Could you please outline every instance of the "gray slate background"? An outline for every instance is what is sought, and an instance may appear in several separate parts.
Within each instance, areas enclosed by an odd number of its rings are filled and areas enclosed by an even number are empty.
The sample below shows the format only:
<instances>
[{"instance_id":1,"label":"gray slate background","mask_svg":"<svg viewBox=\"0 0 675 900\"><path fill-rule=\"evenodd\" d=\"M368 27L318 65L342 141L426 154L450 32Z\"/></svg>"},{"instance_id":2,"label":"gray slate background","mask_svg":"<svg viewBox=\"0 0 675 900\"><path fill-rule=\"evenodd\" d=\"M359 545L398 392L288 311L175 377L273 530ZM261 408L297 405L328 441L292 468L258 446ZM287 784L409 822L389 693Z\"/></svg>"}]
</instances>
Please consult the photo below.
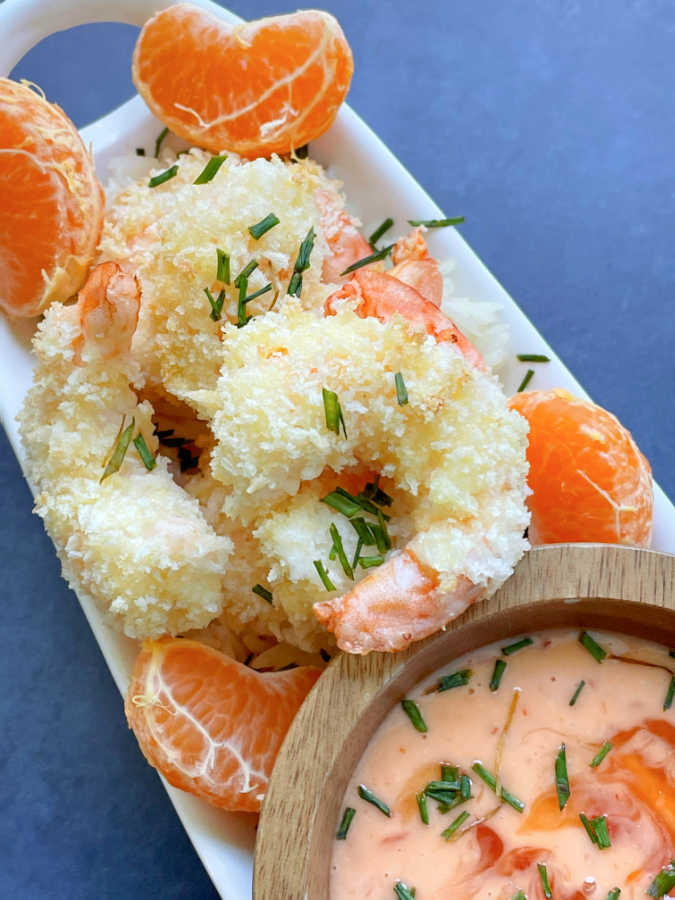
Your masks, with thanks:
<instances>
[{"instance_id":1,"label":"gray slate background","mask_svg":"<svg viewBox=\"0 0 675 900\"><path fill-rule=\"evenodd\" d=\"M464 236L595 398L630 426L666 492L675 497L675 477L671 457L675 443L674 358L675 102L675 6L666 0L540 0L403 3L336 1L329 8L339 17L355 54L356 72L349 100L448 214L465 214ZM60 579L54 551L31 507L31 498L7 443L2 436L0 471L4 513L0 526L8 636L0 656L2 735L0 742L0 898L210 898L216 895L153 772L143 761L125 725L121 701L77 603ZM130 59L136 31L127 26L97 25L54 36L30 53L12 74L36 81L81 126L131 96ZM285 11L273 3L253 1L231 7L247 19Z\"/></svg>"}]
</instances>

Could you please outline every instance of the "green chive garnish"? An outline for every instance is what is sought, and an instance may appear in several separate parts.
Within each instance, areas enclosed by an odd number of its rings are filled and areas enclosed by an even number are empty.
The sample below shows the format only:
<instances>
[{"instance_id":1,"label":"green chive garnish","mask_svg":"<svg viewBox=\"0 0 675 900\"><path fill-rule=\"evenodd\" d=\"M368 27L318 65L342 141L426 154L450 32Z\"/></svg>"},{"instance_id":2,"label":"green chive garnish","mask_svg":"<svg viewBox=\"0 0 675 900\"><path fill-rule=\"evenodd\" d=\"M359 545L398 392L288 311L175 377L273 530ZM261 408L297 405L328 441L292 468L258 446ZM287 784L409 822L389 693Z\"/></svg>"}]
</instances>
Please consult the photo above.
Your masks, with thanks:
<instances>
[{"instance_id":1,"label":"green chive garnish","mask_svg":"<svg viewBox=\"0 0 675 900\"><path fill-rule=\"evenodd\" d=\"M428 228L437 228L453 226L463 223L465 219L464 215L459 217L439 219L415 220L408 220L409 224L415 227L420 226L424 226Z\"/></svg>"},{"instance_id":2,"label":"green chive garnish","mask_svg":"<svg viewBox=\"0 0 675 900\"><path fill-rule=\"evenodd\" d=\"M590 763L590 767L595 768L599 766L610 751L613 747L613 743L606 741L603 745L599 752L595 755Z\"/></svg>"},{"instance_id":3,"label":"green chive garnish","mask_svg":"<svg viewBox=\"0 0 675 900\"><path fill-rule=\"evenodd\" d=\"M369 264L386 258L391 252L394 245L392 244L384 247L374 253L360 259L353 263L340 273L340 277L346 275Z\"/></svg>"},{"instance_id":4,"label":"green chive garnish","mask_svg":"<svg viewBox=\"0 0 675 900\"><path fill-rule=\"evenodd\" d=\"M569 702L569 706L573 706L576 705L578 699L586 683L583 679L578 685L572 697Z\"/></svg>"},{"instance_id":5,"label":"green chive garnish","mask_svg":"<svg viewBox=\"0 0 675 900\"><path fill-rule=\"evenodd\" d=\"M345 840L347 836L352 820L355 816L356 810L350 807L346 807L339 825L336 835L336 840Z\"/></svg>"},{"instance_id":6,"label":"green chive garnish","mask_svg":"<svg viewBox=\"0 0 675 900\"><path fill-rule=\"evenodd\" d=\"M254 239L259 240L262 236L279 223L279 218L274 213L270 213L259 222L249 227L248 230L251 235Z\"/></svg>"},{"instance_id":7,"label":"green chive garnish","mask_svg":"<svg viewBox=\"0 0 675 900\"><path fill-rule=\"evenodd\" d=\"M351 494L343 488L339 487L320 500L351 519L359 512L368 512L376 516L381 512L365 495L362 491L357 497ZM370 543L375 542L374 535L374 530L379 526L368 523L370 529L373 529L373 539ZM388 521L390 517L387 514L381 513L384 520Z\"/></svg>"},{"instance_id":8,"label":"green chive garnish","mask_svg":"<svg viewBox=\"0 0 675 900\"><path fill-rule=\"evenodd\" d=\"M174 164L170 168L159 174L149 179L148 186L151 188L161 185L177 175L179 168L178 164Z\"/></svg>"},{"instance_id":9,"label":"green chive garnish","mask_svg":"<svg viewBox=\"0 0 675 900\"><path fill-rule=\"evenodd\" d=\"M210 317L215 321L220 320L225 297L225 291L221 290L217 298L214 298L212 292L207 288L203 288L211 307Z\"/></svg>"},{"instance_id":10,"label":"green chive garnish","mask_svg":"<svg viewBox=\"0 0 675 900\"><path fill-rule=\"evenodd\" d=\"M507 666L507 664L504 660L496 659L489 687L492 692L496 692L500 685L502 677Z\"/></svg>"},{"instance_id":11,"label":"green chive garnish","mask_svg":"<svg viewBox=\"0 0 675 900\"><path fill-rule=\"evenodd\" d=\"M675 886L675 859L660 871L655 877L646 893L653 898L660 898Z\"/></svg>"},{"instance_id":12,"label":"green chive garnish","mask_svg":"<svg viewBox=\"0 0 675 900\"><path fill-rule=\"evenodd\" d=\"M294 270L286 293L292 296L300 296L302 287L302 273L309 268L310 262L310 256L313 248L315 237L313 225L302 242L294 266Z\"/></svg>"},{"instance_id":13,"label":"green chive garnish","mask_svg":"<svg viewBox=\"0 0 675 900\"><path fill-rule=\"evenodd\" d=\"M453 673L441 677L436 688L436 692L440 692L467 685L473 673L471 669L463 669Z\"/></svg>"},{"instance_id":14,"label":"green chive garnish","mask_svg":"<svg viewBox=\"0 0 675 900\"><path fill-rule=\"evenodd\" d=\"M393 226L394 222L392 218L388 217L378 226L368 239L369 244L375 249L374 244Z\"/></svg>"},{"instance_id":15,"label":"green chive garnish","mask_svg":"<svg viewBox=\"0 0 675 900\"><path fill-rule=\"evenodd\" d=\"M161 146L169 131L168 127L165 127L160 133L156 139L155 144L155 152L154 154L158 159Z\"/></svg>"},{"instance_id":16,"label":"green chive garnish","mask_svg":"<svg viewBox=\"0 0 675 900\"><path fill-rule=\"evenodd\" d=\"M193 182L194 185L200 185L210 182L215 176L225 160L227 159L227 155L216 155L211 157L202 171Z\"/></svg>"},{"instance_id":17,"label":"green chive garnish","mask_svg":"<svg viewBox=\"0 0 675 900\"><path fill-rule=\"evenodd\" d=\"M517 393L524 391L529 384L535 373L533 369L528 369L520 384L517 389Z\"/></svg>"},{"instance_id":18,"label":"green chive garnish","mask_svg":"<svg viewBox=\"0 0 675 900\"><path fill-rule=\"evenodd\" d=\"M326 590L328 591L332 591L336 589L329 577L321 560L314 560L313 563Z\"/></svg>"},{"instance_id":19,"label":"green chive garnish","mask_svg":"<svg viewBox=\"0 0 675 900\"><path fill-rule=\"evenodd\" d=\"M597 844L597 838L590 822L584 813L580 813L579 817L589 837L594 844Z\"/></svg>"},{"instance_id":20,"label":"green chive garnish","mask_svg":"<svg viewBox=\"0 0 675 900\"><path fill-rule=\"evenodd\" d=\"M137 147L136 150L136 155L142 157L146 156L145 155L145 149L142 147Z\"/></svg>"},{"instance_id":21,"label":"green chive garnish","mask_svg":"<svg viewBox=\"0 0 675 900\"><path fill-rule=\"evenodd\" d=\"M237 327L239 328L243 327L247 324L251 317L246 315L246 298L248 286L248 278L240 274L235 282L238 286L237 322Z\"/></svg>"},{"instance_id":22,"label":"green chive garnish","mask_svg":"<svg viewBox=\"0 0 675 900\"><path fill-rule=\"evenodd\" d=\"M563 742L555 761L555 778L559 807L562 812L570 796L570 787L567 769L566 752L566 747Z\"/></svg>"},{"instance_id":23,"label":"green chive garnish","mask_svg":"<svg viewBox=\"0 0 675 900\"><path fill-rule=\"evenodd\" d=\"M399 900L415 900L415 888L410 888L404 883L398 880L394 887L394 891L398 899Z\"/></svg>"},{"instance_id":24,"label":"green chive garnish","mask_svg":"<svg viewBox=\"0 0 675 900\"><path fill-rule=\"evenodd\" d=\"M130 443L135 425L135 420L132 418L130 425L124 428L124 416L113 447L113 448L99 483L101 483L108 477L119 470L123 462Z\"/></svg>"},{"instance_id":25,"label":"green chive garnish","mask_svg":"<svg viewBox=\"0 0 675 900\"><path fill-rule=\"evenodd\" d=\"M242 281L247 280L252 273L258 266L258 262L255 260L250 260L248 264L244 267L234 280L234 287L240 288Z\"/></svg>"},{"instance_id":26,"label":"green chive garnish","mask_svg":"<svg viewBox=\"0 0 675 900\"><path fill-rule=\"evenodd\" d=\"M621 892L620 888L612 888L608 893L606 900L619 900Z\"/></svg>"},{"instance_id":27,"label":"green chive garnish","mask_svg":"<svg viewBox=\"0 0 675 900\"><path fill-rule=\"evenodd\" d=\"M476 761L472 767L473 771L489 786L492 791L496 793L497 785L497 780L480 762ZM525 804L508 791L502 785L500 788L500 798L517 811L522 813L525 807Z\"/></svg>"},{"instance_id":28,"label":"green chive garnish","mask_svg":"<svg viewBox=\"0 0 675 900\"><path fill-rule=\"evenodd\" d=\"M602 663L607 655L607 653L592 637L587 631L582 631L580 634L578 639L581 644L593 657L598 663Z\"/></svg>"},{"instance_id":29,"label":"green chive garnish","mask_svg":"<svg viewBox=\"0 0 675 900\"><path fill-rule=\"evenodd\" d=\"M427 801L427 796L424 791L423 791L416 794L416 798L421 820L425 825L429 825L429 819Z\"/></svg>"},{"instance_id":30,"label":"green chive garnish","mask_svg":"<svg viewBox=\"0 0 675 900\"><path fill-rule=\"evenodd\" d=\"M216 248L217 256L217 274L216 278L219 282L230 285L230 258L228 254L220 248Z\"/></svg>"},{"instance_id":31,"label":"green chive garnish","mask_svg":"<svg viewBox=\"0 0 675 900\"><path fill-rule=\"evenodd\" d=\"M350 518L350 523L356 532L363 546L373 546L376 542L369 525L363 517L358 517L356 518ZM339 498L344 500L348 503L347 498Z\"/></svg>"},{"instance_id":32,"label":"green chive garnish","mask_svg":"<svg viewBox=\"0 0 675 900\"><path fill-rule=\"evenodd\" d=\"M341 536L337 528L334 523L331 523L329 531L333 540L333 547L334 547L343 570L348 577L352 579L354 578L353 570L346 556L343 545Z\"/></svg>"},{"instance_id":33,"label":"green chive garnish","mask_svg":"<svg viewBox=\"0 0 675 900\"><path fill-rule=\"evenodd\" d=\"M671 676L670 683L666 695L663 706L663 710L666 711L670 709L673 703L675 696L675 676Z\"/></svg>"},{"instance_id":34,"label":"green chive garnish","mask_svg":"<svg viewBox=\"0 0 675 900\"><path fill-rule=\"evenodd\" d=\"M465 810L458 815L453 821L440 835L446 840L450 839L461 826L469 817L469 813Z\"/></svg>"},{"instance_id":35,"label":"green chive garnish","mask_svg":"<svg viewBox=\"0 0 675 900\"><path fill-rule=\"evenodd\" d=\"M427 732L428 728L419 708L415 702L409 699L405 699L400 702L403 710L409 718L412 724L417 731L423 733Z\"/></svg>"},{"instance_id":36,"label":"green chive garnish","mask_svg":"<svg viewBox=\"0 0 675 900\"><path fill-rule=\"evenodd\" d=\"M376 476L375 481L367 483L363 491L358 496L361 498L371 501L380 506L391 506L394 499L379 487L379 476Z\"/></svg>"},{"instance_id":37,"label":"green chive garnish","mask_svg":"<svg viewBox=\"0 0 675 900\"><path fill-rule=\"evenodd\" d=\"M462 800L466 800L471 799L471 791L472 783L470 777L466 775L461 775L459 780L460 784L460 795Z\"/></svg>"},{"instance_id":38,"label":"green chive garnish","mask_svg":"<svg viewBox=\"0 0 675 900\"><path fill-rule=\"evenodd\" d=\"M258 583L251 588L252 592L256 594L270 604L274 603L273 602L273 596L271 592L263 586Z\"/></svg>"},{"instance_id":39,"label":"green chive garnish","mask_svg":"<svg viewBox=\"0 0 675 900\"><path fill-rule=\"evenodd\" d=\"M458 781L459 777L459 771L458 767L447 764L441 764L441 780L448 782Z\"/></svg>"},{"instance_id":40,"label":"green chive garnish","mask_svg":"<svg viewBox=\"0 0 675 900\"><path fill-rule=\"evenodd\" d=\"M326 426L330 430L339 435L340 425L342 426L344 437L347 437L344 419L340 404L336 393L325 388L322 388L322 392Z\"/></svg>"},{"instance_id":41,"label":"green chive garnish","mask_svg":"<svg viewBox=\"0 0 675 900\"><path fill-rule=\"evenodd\" d=\"M364 785L360 784L357 789L359 797L375 806L378 809L387 817L391 817L391 813L390 808Z\"/></svg>"},{"instance_id":42,"label":"green chive garnish","mask_svg":"<svg viewBox=\"0 0 675 900\"><path fill-rule=\"evenodd\" d=\"M527 896L526 895L522 890L518 890L513 896L510 900L527 900Z\"/></svg>"},{"instance_id":43,"label":"green chive garnish","mask_svg":"<svg viewBox=\"0 0 675 900\"><path fill-rule=\"evenodd\" d=\"M517 359L522 362L526 362L543 363L550 362L550 358L548 356L541 354L518 354Z\"/></svg>"},{"instance_id":44,"label":"green chive garnish","mask_svg":"<svg viewBox=\"0 0 675 900\"><path fill-rule=\"evenodd\" d=\"M600 850L611 847L611 842L607 827L606 816L602 815L591 820L591 826L596 836L597 841L597 845Z\"/></svg>"},{"instance_id":45,"label":"green chive garnish","mask_svg":"<svg viewBox=\"0 0 675 900\"><path fill-rule=\"evenodd\" d=\"M142 434L139 431L133 442L142 461L148 471L152 471L157 465L155 458L149 449Z\"/></svg>"},{"instance_id":46,"label":"green chive garnish","mask_svg":"<svg viewBox=\"0 0 675 900\"><path fill-rule=\"evenodd\" d=\"M509 656L524 648L533 644L533 640L529 636L521 639L511 644L501 648L502 655Z\"/></svg>"},{"instance_id":47,"label":"green chive garnish","mask_svg":"<svg viewBox=\"0 0 675 900\"><path fill-rule=\"evenodd\" d=\"M273 289L272 283L267 283L264 287L259 289L253 293L246 296L243 301L244 304L247 304L251 301L267 293Z\"/></svg>"},{"instance_id":48,"label":"green chive garnish","mask_svg":"<svg viewBox=\"0 0 675 900\"><path fill-rule=\"evenodd\" d=\"M385 529L384 529L379 525L372 524L370 528L375 539L376 547L380 554L385 554L389 548L390 550L391 543Z\"/></svg>"},{"instance_id":49,"label":"green chive garnish","mask_svg":"<svg viewBox=\"0 0 675 900\"><path fill-rule=\"evenodd\" d=\"M397 397L397 401L399 406L407 405L408 401L408 395L406 386L401 372L397 372L394 377Z\"/></svg>"},{"instance_id":50,"label":"green chive garnish","mask_svg":"<svg viewBox=\"0 0 675 900\"><path fill-rule=\"evenodd\" d=\"M537 867L541 881L545 898L548 900L553 897L551 890L546 865L538 862Z\"/></svg>"}]
</instances>

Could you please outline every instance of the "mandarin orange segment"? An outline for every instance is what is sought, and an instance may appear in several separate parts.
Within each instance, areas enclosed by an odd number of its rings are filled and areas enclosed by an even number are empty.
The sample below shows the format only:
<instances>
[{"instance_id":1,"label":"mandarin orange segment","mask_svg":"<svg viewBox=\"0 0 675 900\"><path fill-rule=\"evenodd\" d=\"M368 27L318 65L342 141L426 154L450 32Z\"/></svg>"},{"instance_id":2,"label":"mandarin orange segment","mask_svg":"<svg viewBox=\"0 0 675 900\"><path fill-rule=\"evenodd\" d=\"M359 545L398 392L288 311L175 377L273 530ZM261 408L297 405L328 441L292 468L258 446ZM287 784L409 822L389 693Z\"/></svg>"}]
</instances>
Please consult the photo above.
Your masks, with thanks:
<instances>
[{"instance_id":1,"label":"mandarin orange segment","mask_svg":"<svg viewBox=\"0 0 675 900\"><path fill-rule=\"evenodd\" d=\"M307 10L234 26L191 4L176 4L154 15L141 30L133 56L132 76L137 89L153 113L176 134L214 153L228 149L248 158L287 153L318 137L331 125L348 90L353 70L352 52L336 19L325 11Z\"/></svg>"},{"instance_id":2,"label":"mandarin orange segment","mask_svg":"<svg viewBox=\"0 0 675 900\"><path fill-rule=\"evenodd\" d=\"M628 431L611 413L591 403L575 398L566 391L558 389L549 392L535 391L516 394L508 404L528 420L530 428L527 456L530 467L528 482L533 492L528 501L533 516L528 537L533 544L565 542L596 542L649 546L652 531L653 491L650 466Z\"/></svg>"},{"instance_id":3,"label":"mandarin orange segment","mask_svg":"<svg viewBox=\"0 0 675 900\"><path fill-rule=\"evenodd\" d=\"M51 301L65 301L77 292L84 281L98 241L102 223L104 203L103 191L96 177L93 162L75 127L59 107L50 103L26 84L0 78L0 282L0 308L10 315L24 317L37 316Z\"/></svg>"},{"instance_id":4,"label":"mandarin orange segment","mask_svg":"<svg viewBox=\"0 0 675 900\"><path fill-rule=\"evenodd\" d=\"M227 810L258 812L260 808L276 756L286 733L303 700L319 676L321 671L308 666L272 673L260 673L201 643L184 639L145 641L137 659L125 700L126 717L147 760L172 784Z\"/></svg>"}]
</instances>

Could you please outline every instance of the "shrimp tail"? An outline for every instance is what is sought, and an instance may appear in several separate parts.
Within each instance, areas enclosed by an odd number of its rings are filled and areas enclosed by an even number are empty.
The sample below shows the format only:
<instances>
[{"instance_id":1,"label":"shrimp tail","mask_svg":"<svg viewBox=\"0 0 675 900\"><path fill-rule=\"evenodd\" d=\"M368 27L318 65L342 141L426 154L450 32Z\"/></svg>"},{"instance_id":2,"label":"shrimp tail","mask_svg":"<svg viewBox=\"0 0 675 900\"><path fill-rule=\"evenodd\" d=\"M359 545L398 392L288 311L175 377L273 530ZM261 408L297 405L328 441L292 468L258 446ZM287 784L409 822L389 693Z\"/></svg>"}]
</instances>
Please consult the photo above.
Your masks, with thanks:
<instances>
[{"instance_id":1,"label":"shrimp tail","mask_svg":"<svg viewBox=\"0 0 675 900\"><path fill-rule=\"evenodd\" d=\"M372 651L390 652L403 650L410 644L433 634L462 612L484 592L484 588L475 585L463 576L458 577L455 591L446 593L438 589L439 578L434 570L420 562L413 552L406 549L394 555L372 575L366 578L343 596L316 603L313 608L314 614L323 625L334 634L340 649L355 654L366 654Z\"/></svg>"}]
</instances>

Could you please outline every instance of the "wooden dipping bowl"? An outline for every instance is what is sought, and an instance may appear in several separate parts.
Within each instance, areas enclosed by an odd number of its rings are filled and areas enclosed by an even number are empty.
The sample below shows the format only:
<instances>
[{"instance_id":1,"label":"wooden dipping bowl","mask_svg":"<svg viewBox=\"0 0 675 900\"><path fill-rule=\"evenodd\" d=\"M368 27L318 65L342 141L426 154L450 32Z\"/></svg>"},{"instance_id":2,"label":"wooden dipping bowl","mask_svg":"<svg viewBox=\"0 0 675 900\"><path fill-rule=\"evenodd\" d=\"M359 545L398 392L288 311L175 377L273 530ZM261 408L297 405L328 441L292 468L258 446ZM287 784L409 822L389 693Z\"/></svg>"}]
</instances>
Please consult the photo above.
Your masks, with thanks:
<instances>
[{"instance_id":1,"label":"wooden dipping bowl","mask_svg":"<svg viewBox=\"0 0 675 900\"><path fill-rule=\"evenodd\" d=\"M256 845L253 900L329 900L329 874L335 836L347 783L369 740L388 712L423 678L470 650L514 635L555 626L587 626L635 635L675 647L675 556L645 550L597 544L543 546L529 551L509 580L491 599L476 604L443 631L399 654L340 655L330 665L304 703L289 732L278 757L263 806Z\"/></svg>"}]
</instances>

